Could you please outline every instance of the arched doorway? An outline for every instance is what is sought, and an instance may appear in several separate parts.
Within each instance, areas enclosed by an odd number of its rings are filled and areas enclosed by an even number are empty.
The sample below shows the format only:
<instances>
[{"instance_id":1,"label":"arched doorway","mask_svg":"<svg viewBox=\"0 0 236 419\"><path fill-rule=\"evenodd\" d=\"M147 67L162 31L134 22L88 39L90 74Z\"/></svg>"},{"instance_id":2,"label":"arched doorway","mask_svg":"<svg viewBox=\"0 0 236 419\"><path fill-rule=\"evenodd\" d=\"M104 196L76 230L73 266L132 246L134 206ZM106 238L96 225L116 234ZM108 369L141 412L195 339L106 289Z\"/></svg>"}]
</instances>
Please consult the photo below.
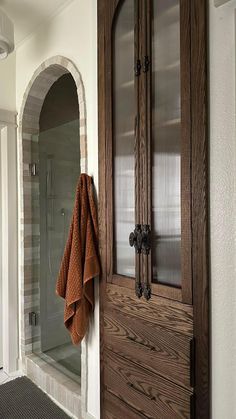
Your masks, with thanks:
<instances>
[{"instance_id":1,"label":"arched doorway","mask_svg":"<svg viewBox=\"0 0 236 419\"><path fill-rule=\"evenodd\" d=\"M20 177L19 181L20 191L20 253L19 257L20 271L20 313L21 317L20 338L21 345L20 350L22 363L26 371L37 384L45 386L44 390L51 394L47 387L45 373L42 362L48 361L48 357L52 359L46 352L61 345L69 343L66 336L58 332L60 323L63 329L62 309L55 311L62 302L54 301L54 287L57 273L64 246L73 205L72 192L76 183L79 173L87 171L86 112L84 88L80 74L72 62L64 57L57 56L45 61L35 72L26 90L19 118L19 156L18 160ZM65 92L69 87L73 90L77 100L77 118L75 117L76 105L72 112L72 118L68 113L68 103L62 103L62 99L66 100ZM81 407L80 396L77 390L76 401L72 390L66 388L67 394L66 401L62 404L71 411L71 400L74 399L74 411L70 412L76 414ZM87 364L86 357L86 342L82 346L82 358L81 381L86 389ZM57 374L65 372L59 369L53 378L52 376L54 391L53 397L59 400L60 384ZM56 91L61 92L61 99L57 99ZM72 190L68 200L68 184ZM61 186L67 196L62 198ZM40 382L36 381L41 373ZM60 320L55 318L60 314Z\"/></svg>"}]
</instances>

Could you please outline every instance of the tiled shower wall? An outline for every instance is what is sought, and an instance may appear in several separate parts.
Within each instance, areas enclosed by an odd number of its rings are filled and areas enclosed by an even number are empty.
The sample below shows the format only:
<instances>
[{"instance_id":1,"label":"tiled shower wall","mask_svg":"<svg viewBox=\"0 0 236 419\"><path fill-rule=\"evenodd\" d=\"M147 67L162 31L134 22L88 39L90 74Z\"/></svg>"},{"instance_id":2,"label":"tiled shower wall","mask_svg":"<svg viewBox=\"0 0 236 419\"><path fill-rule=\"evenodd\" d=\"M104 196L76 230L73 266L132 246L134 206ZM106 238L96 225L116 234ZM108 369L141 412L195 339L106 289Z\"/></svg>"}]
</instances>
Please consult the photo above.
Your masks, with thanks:
<instances>
[{"instance_id":1,"label":"tiled shower wall","mask_svg":"<svg viewBox=\"0 0 236 419\"><path fill-rule=\"evenodd\" d=\"M40 302L40 323L42 332L40 341L42 346L36 349L44 352L53 348L68 344L72 346L70 336L64 325L64 300L57 296L55 292L56 282L69 230L77 183L80 172L79 124L78 119L39 133L39 164L40 210L40 291L41 295ZM33 341L33 349L35 352L35 345ZM77 354L74 363L78 365L76 360ZM38 211L37 205L35 210Z\"/></svg>"},{"instance_id":2,"label":"tiled shower wall","mask_svg":"<svg viewBox=\"0 0 236 419\"><path fill-rule=\"evenodd\" d=\"M39 123L40 114L45 97L53 83L64 74L70 72L74 80L77 87L79 108L80 142L80 164L81 172L87 172L86 115L85 96L81 76L73 63L63 57L57 56L46 61L37 69L32 78L25 93L21 111L19 116L18 155L20 206L20 253L19 257L20 263L20 310L21 314L20 337L20 347L23 366L26 366L26 357L32 354L32 344L40 346L40 326L35 327L32 335L32 328L29 324L29 313L33 311L38 312L40 307L39 266L39 257L40 253L39 245L40 241L39 232L39 180L38 176L32 177L29 169L31 162L38 161L39 155L38 145ZM87 349L85 342L82 346L82 374L81 378L82 386L82 397L86 398L87 366L87 361L86 357Z\"/></svg>"}]
</instances>

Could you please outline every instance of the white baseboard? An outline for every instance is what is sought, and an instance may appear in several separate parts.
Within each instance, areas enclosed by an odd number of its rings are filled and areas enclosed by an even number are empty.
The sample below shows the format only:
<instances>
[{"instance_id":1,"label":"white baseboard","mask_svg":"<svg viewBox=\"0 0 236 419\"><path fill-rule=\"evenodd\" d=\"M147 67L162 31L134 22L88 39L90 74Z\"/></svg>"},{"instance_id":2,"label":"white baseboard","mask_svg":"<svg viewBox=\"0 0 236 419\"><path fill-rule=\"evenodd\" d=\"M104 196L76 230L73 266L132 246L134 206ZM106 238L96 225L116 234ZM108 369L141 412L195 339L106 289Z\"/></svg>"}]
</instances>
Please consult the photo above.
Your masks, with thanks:
<instances>
[{"instance_id":1,"label":"white baseboard","mask_svg":"<svg viewBox=\"0 0 236 419\"><path fill-rule=\"evenodd\" d=\"M87 416L83 419L96 419L94 416L87 412L86 415Z\"/></svg>"}]
</instances>

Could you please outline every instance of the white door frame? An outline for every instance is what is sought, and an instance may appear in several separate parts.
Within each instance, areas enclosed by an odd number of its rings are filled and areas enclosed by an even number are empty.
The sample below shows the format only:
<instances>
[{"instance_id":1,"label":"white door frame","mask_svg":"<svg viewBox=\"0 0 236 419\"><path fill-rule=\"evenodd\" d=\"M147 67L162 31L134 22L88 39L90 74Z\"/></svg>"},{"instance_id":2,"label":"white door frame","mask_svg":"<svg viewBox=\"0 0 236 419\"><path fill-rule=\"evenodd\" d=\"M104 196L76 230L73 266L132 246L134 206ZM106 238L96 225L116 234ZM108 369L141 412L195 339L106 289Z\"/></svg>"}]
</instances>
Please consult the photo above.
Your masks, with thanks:
<instances>
[{"instance_id":1,"label":"white door frame","mask_svg":"<svg viewBox=\"0 0 236 419\"><path fill-rule=\"evenodd\" d=\"M17 206L17 165L16 122L16 113L3 110L0 109L0 184L1 216L0 228L1 226L0 257L1 267L0 272L0 276L2 300L0 306L1 311L0 316L2 331L2 337L1 341L2 349L2 362L4 371L9 374L15 373L18 369L19 346L18 297L18 271L17 258L18 251Z\"/></svg>"}]
</instances>

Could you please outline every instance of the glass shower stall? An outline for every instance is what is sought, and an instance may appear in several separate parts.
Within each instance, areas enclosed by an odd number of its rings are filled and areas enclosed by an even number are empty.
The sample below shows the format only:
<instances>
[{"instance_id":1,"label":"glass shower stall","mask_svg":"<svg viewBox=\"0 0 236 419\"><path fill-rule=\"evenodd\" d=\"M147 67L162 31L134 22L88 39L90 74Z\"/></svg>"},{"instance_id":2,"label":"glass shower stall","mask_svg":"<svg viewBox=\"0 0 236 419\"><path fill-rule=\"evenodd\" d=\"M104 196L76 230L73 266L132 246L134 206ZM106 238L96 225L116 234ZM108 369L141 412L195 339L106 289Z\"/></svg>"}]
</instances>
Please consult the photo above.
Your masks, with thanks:
<instances>
[{"instance_id":1,"label":"glass shower stall","mask_svg":"<svg viewBox=\"0 0 236 419\"><path fill-rule=\"evenodd\" d=\"M41 132L32 139L32 162L37 155L37 161L32 164L31 174L34 178L32 196L32 210L35 220L32 227L33 244L35 248L33 261L34 277L39 279L35 283L35 287L39 286L40 299L35 321L35 325L32 329L34 334L33 345L33 352L68 376L76 381L80 381L81 369L81 348L72 345L69 333L64 325L64 300L57 296L55 292L56 282L67 238L72 215L76 188L80 172L79 120L74 120ZM34 243L34 236L39 239L39 243Z\"/></svg>"}]
</instances>

